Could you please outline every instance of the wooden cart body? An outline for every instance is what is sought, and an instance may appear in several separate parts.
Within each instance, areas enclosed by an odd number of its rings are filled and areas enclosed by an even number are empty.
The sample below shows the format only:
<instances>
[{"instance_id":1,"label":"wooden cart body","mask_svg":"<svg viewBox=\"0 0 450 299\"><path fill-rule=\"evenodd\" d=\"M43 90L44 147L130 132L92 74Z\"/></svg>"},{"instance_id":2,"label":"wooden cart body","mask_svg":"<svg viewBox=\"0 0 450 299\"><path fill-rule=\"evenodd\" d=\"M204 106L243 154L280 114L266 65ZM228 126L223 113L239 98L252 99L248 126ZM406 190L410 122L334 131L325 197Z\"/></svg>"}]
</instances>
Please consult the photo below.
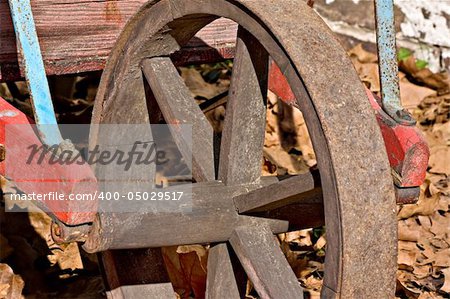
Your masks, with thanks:
<instances>
[{"instance_id":1,"label":"wooden cart body","mask_svg":"<svg viewBox=\"0 0 450 299\"><path fill-rule=\"evenodd\" d=\"M246 190L244 195L218 197L238 186L255 187L260 178L265 119L265 100L271 81L296 95L296 102L304 114L316 152L320 174L320 187L327 228L327 262L322 298L392 297L394 286L396 240L392 238L396 230L394 194L382 137L389 154L397 152L389 147L400 148L402 165L411 165L412 156L404 152L412 147L398 147L397 139L405 141L410 146L412 138L403 133L395 134L395 128L402 127L426 148L423 139L403 114L398 114L399 122L387 115L370 93L366 95L348 58L322 20L311 12L302 1L279 1L272 7L266 5L277 1L231 0L134 1L42 0L31 2L45 68L47 75L73 74L105 69L94 107L93 123L110 123L151 122L145 108L156 103L167 123L177 123L181 120L194 125L204 152L210 153L207 160L199 150L193 158L198 171L193 173L198 189L206 195L204 202L198 195L195 213L174 215L187 222L178 221L176 229L168 225L161 225L172 231L140 229L161 224L159 216L148 213L144 218L128 223L126 218L100 214L95 220L84 247L88 252L154 247L157 255L139 259L128 252L111 260L106 252L103 260L110 290L129 284L116 277L117 272L122 274L120 260L127 266L139 261L141 265L163 265L158 247L186 244L225 242L220 247L212 247L209 269L210 293L227 290L222 282L215 286L217 269L224 268L214 260L225 260L229 265L230 283L236 283L225 243L229 241L261 298L301 298L302 291L272 234L305 227L289 227L297 219L307 219L295 211L289 220L255 217L251 213L271 211L284 206L290 208L292 197L320 188L311 173L306 181L299 175L253 191ZM214 159L213 132L203 113L195 103L173 64L180 65L216 61L234 57L237 39L237 51L227 106L227 116L221 138L219 165ZM398 90L397 69L393 28L392 0L375 1L377 8L380 64L384 103L392 104L389 111L402 111L397 97L384 97ZM24 77L23 64L15 42L15 34L6 0L0 3L0 82ZM269 60L280 66L282 80L273 80ZM354 257L363 250L371 260L380 257L381 263L369 263ZM216 226L220 221L223 227L219 236L205 234L206 229ZM267 196L272 187L288 192L280 206L279 191ZM217 183L221 191L213 190L214 195L200 182ZM369 96L383 134L379 132L370 106L365 102ZM168 233L183 231L183 239L167 239ZM241 24L236 38L237 25L232 21L220 18L210 23L217 15L226 16ZM299 177L301 182L310 181L306 190L297 190ZM205 24L209 24L184 46L178 48ZM426 169L413 167L422 182ZM139 275L150 275L158 271L145 271L133 266ZM92 129L90 144L97 144L98 134ZM369 247L362 241L358 230L369 237ZM132 17L136 16L119 40L119 35ZM67 231L79 222L60 225ZM301 17L291 8L299 4ZM143 85L140 74L145 76L149 89ZM282 228L268 225L267 220L273 221ZM153 289L154 277L149 282L148 291ZM141 292L140 288L132 290L132 297ZM426 149L420 161L427 161ZM22 24L14 19L19 32ZM146 46L157 44L151 52ZM309 203L297 198L299 205ZM307 215L305 205L299 210ZM218 164L217 180L214 170ZM252 153L242 157L241 152ZM170 288L163 291L173 294Z\"/></svg>"},{"instance_id":2,"label":"wooden cart body","mask_svg":"<svg viewBox=\"0 0 450 299\"><path fill-rule=\"evenodd\" d=\"M31 4L47 75L53 75L72 74L93 71L102 70L111 50L128 20L148 1L144 0L130 1L118 1L114 0L100 1L89 1L79 0L69 1L33 0ZM234 22L224 19L219 19L205 28L179 53L174 56L176 63L180 65L190 63L213 62L233 57L237 26ZM22 77L21 66L22 61L17 49L15 34L7 1L1 0L0 5L0 81L6 81L15 80Z\"/></svg>"}]
</instances>

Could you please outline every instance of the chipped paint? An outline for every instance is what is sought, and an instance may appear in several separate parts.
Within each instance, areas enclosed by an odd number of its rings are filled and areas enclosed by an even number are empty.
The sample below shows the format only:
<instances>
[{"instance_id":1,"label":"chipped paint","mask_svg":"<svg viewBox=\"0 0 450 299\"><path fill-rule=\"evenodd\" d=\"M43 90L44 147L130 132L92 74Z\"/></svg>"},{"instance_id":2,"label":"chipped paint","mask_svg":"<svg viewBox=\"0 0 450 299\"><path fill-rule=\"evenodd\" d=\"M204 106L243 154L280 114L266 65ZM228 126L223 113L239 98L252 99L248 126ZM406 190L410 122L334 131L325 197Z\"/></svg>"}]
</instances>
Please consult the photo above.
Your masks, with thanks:
<instances>
[{"instance_id":1,"label":"chipped paint","mask_svg":"<svg viewBox=\"0 0 450 299\"><path fill-rule=\"evenodd\" d=\"M419 46L415 50L415 56L428 62L431 70L437 73L441 68L440 64L442 59L450 58L450 1L435 0L433 1L425 0L396 0L395 5L404 13L405 17L404 21L400 24L401 30L400 34L403 38L407 38L415 40Z\"/></svg>"},{"instance_id":2,"label":"chipped paint","mask_svg":"<svg viewBox=\"0 0 450 299\"><path fill-rule=\"evenodd\" d=\"M11 110L3 110L1 111L0 112L0 118L7 117L14 117L18 115L19 114L15 111Z\"/></svg>"},{"instance_id":3,"label":"chipped paint","mask_svg":"<svg viewBox=\"0 0 450 299\"><path fill-rule=\"evenodd\" d=\"M444 49L442 52L442 57L445 58L450 58L450 49Z\"/></svg>"},{"instance_id":4,"label":"chipped paint","mask_svg":"<svg viewBox=\"0 0 450 299\"><path fill-rule=\"evenodd\" d=\"M442 0L394 0L394 4L403 15L402 20L397 33L397 46L408 48L414 51L417 58L428 62L428 66L433 72L437 72L448 66L450 58L450 1ZM363 42L376 43L376 37L374 29L355 25L350 22L353 9L357 7L354 0L353 3L348 0L324 0L321 5L319 0L316 6L327 5L336 2L350 2L341 9L338 13L344 17L340 20L332 20L327 18L327 16L321 15L324 20L333 31L342 35L351 37ZM368 9L373 10L373 0L371 1L358 1L360 6L362 5ZM446 67L444 59L448 59Z\"/></svg>"},{"instance_id":5,"label":"chipped paint","mask_svg":"<svg viewBox=\"0 0 450 299\"><path fill-rule=\"evenodd\" d=\"M375 8L378 55L382 104L384 110L388 115L401 124L410 125L414 125L415 122L409 113L404 110L401 104L400 97L396 43L396 35L394 23L394 5L393 0L375 0Z\"/></svg>"},{"instance_id":6,"label":"chipped paint","mask_svg":"<svg viewBox=\"0 0 450 299\"><path fill-rule=\"evenodd\" d=\"M39 133L40 137L44 144L51 145L59 144L62 140L62 138L58 128L45 71L43 60L37 35L30 2L29 0L9 0L11 15L17 39L18 50L23 58L23 66L33 109L33 112Z\"/></svg>"},{"instance_id":7,"label":"chipped paint","mask_svg":"<svg viewBox=\"0 0 450 299\"><path fill-rule=\"evenodd\" d=\"M394 2L399 9L405 14L405 19L400 26L402 33L404 36L417 39L424 43L443 46L450 47L450 29L444 14L445 12L450 17L450 1L440 1L436 0L432 1L428 0L398 0Z\"/></svg>"}]
</instances>

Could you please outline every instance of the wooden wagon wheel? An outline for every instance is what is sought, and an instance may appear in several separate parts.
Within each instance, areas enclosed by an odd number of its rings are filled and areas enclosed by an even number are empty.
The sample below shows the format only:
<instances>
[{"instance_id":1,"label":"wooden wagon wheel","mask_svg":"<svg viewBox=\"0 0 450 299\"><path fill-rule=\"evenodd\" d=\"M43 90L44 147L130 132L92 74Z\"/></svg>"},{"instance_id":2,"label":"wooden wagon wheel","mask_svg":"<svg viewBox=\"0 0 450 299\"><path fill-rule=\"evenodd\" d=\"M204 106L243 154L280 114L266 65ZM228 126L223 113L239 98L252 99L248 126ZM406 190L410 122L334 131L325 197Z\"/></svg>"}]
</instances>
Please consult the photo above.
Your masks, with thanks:
<instances>
[{"instance_id":1,"label":"wooden wagon wheel","mask_svg":"<svg viewBox=\"0 0 450 299\"><path fill-rule=\"evenodd\" d=\"M193 187L194 213L173 215L177 220L174 226L168 215L144 214L123 226L124 220L137 217L133 215L100 215L85 246L86 251L97 252L112 249L141 248L198 243L220 243L209 250L207 298L234 298L239 296L226 246L219 244L228 240L261 298L302 298L302 290L273 237L274 233L320 224L311 215L311 207L323 206L327 232L325 275L322 296L326 298L388 298L394 295L396 264L396 205L383 141L364 90L346 54L322 20L301 0L271 1L231 0L155 0L145 5L127 25L110 57L103 75L94 110L93 123L150 123L160 111L167 122L193 123L193 172L196 182ZM239 24L236 52L218 165L215 170L213 150L213 132L202 112L196 104L169 58L194 36L196 32L219 17L229 18ZM260 178L265 119L265 104L269 56L278 65L290 84L307 124L317 156L320 182L315 181L313 174L298 175L279 182L269 182ZM155 278L154 271L162 269L158 251L144 251L145 261L134 261L133 265L154 260L154 265L146 265L152 271L143 282L161 282L165 278ZM164 298L166 289L154 287L147 291L157 298ZM91 132L91 146L97 143L97 132L94 128ZM108 273L116 283L125 283L116 273ZM141 228L158 225L158 230ZM163 227L172 223L168 230Z\"/></svg>"}]
</instances>

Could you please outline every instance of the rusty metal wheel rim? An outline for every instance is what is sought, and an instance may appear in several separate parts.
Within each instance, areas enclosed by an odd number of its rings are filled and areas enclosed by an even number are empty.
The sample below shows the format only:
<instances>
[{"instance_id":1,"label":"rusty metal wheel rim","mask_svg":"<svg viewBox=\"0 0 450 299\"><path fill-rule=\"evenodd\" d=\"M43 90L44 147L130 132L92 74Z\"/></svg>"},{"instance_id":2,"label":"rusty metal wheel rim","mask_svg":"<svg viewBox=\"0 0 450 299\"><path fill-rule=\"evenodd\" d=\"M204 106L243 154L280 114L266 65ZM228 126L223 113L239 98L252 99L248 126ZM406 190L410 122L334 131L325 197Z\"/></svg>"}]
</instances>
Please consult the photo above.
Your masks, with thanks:
<instances>
[{"instance_id":1,"label":"rusty metal wheel rim","mask_svg":"<svg viewBox=\"0 0 450 299\"><path fill-rule=\"evenodd\" d=\"M150 2L130 21L117 43L105 70L95 105L93 123L130 123L148 120L137 104L124 106L120 99L128 98L142 99L144 94L143 88L139 87L141 75L140 63L144 57L168 56L178 49L178 45L187 42L195 32L214 19L216 14L234 20L259 40L286 76L297 98L300 107L310 130L320 169L324 196L328 241L325 283L323 293L325 297L340 295L357 298L369 295L377 298L392 296L394 286L396 241L395 222L395 205L383 143L362 87L344 52L323 23L302 1L175 1L162 0ZM199 17L196 21L190 20L190 28L180 26L193 15ZM377 277L376 282L359 272L368 272ZM91 131L91 145L96 143L96 131ZM165 39L164 47L157 48L158 42ZM378 265L370 260L376 256L380 259ZM364 233L370 236L363 238L352 236ZM367 258L357 255L368 250ZM136 112L131 118L127 111L131 109ZM361 219L364 212L367 219ZM324 64L330 69L323 69Z\"/></svg>"}]
</instances>

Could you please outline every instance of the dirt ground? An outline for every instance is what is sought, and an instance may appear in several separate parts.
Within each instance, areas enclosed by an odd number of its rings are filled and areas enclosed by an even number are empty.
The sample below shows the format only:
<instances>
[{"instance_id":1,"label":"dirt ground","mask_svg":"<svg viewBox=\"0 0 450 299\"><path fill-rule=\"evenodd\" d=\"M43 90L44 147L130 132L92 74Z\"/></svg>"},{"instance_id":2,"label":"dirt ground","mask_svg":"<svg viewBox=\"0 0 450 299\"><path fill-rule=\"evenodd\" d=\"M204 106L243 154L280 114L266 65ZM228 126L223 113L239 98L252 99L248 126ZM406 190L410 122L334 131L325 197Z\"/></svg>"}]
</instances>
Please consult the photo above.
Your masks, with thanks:
<instances>
[{"instance_id":1,"label":"dirt ground","mask_svg":"<svg viewBox=\"0 0 450 299\"><path fill-rule=\"evenodd\" d=\"M400 70L402 103L412 113L430 146L431 155L425 184L421 188L421 195L417 204L403 206L398 208L399 249L398 253L397 298L449 298L450 288L450 240L449 236L450 218L449 208L450 202L449 176L450 172L450 81L448 73L433 74L426 67L426 63L417 60L404 48L400 53ZM96 257L83 252L76 243L57 246L49 234L50 218L43 213L5 213L3 203L0 212L0 298L103 298L105 295ZM263 175L304 173L316 164L315 156L304 120L300 111L279 101L275 95L269 92L263 169ZM306 293L306 298L319 298L324 269L323 264L326 253L326 229L322 227L279 235L280 244ZM82 77L51 77L50 83L59 123L89 123L100 73L92 73ZM196 245L165 248L163 252L170 269L171 280L177 282L174 286L181 298L200 297L204 294L205 269L208 247ZM229 86L232 61L211 65L205 65L180 69L181 74L199 104L226 92ZM357 45L349 54L361 79L371 91L376 93L380 91L376 56ZM27 113L31 113L27 91L23 81L15 84L0 84L0 95ZM226 110L226 95L220 104L205 113L216 131L220 131ZM250 284L248 285L248 298L257 297ZM184 264L197 265L196 270L187 272ZM7 182L2 178L2 191L9 192Z\"/></svg>"}]
</instances>

